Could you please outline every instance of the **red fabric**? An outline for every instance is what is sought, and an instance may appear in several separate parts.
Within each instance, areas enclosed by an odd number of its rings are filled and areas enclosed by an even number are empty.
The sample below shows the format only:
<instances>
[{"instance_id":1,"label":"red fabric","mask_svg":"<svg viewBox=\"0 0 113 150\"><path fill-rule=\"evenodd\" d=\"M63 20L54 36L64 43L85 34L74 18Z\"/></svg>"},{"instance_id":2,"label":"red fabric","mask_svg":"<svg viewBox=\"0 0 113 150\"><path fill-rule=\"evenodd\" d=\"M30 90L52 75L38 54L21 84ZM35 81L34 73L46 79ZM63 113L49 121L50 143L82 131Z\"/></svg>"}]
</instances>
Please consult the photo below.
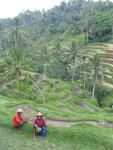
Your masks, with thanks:
<instances>
[{"instance_id":1,"label":"red fabric","mask_svg":"<svg viewBox=\"0 0 113 150\"><path fill-rule=\"evenodd\" d=\"M18 124L19 123L24 120L22 119L21 114L17 113L16 113L13 118L13 125L15 128Z\"/></svg>"},{"instance_id":2,"label":"red fabric","mask_svg":"<svg viewBox=\"0 0 113 150\"><path fill-rule=\"evenodd\" d=\"M42 126L46 126L45 119L44 121L43 117L39 118L37 117L34 121L33 125Z\"/></svg>"}]
</instances>

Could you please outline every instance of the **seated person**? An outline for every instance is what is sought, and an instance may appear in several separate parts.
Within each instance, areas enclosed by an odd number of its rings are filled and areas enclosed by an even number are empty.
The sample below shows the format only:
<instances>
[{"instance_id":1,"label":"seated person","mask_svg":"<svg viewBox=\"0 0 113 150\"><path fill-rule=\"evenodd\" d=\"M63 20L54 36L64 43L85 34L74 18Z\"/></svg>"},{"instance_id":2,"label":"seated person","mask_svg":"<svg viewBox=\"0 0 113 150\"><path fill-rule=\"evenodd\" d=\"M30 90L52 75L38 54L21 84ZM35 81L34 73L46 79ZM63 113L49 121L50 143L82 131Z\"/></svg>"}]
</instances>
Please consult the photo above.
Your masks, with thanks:
<instances>
[{"instance_id":1,"label":"seated person","mask_svg":"<svg viewBox=\"0 0 113 150\"><path fill-rule=\"evenodd\" d=\"M46 127L45 129L46 125L45 121L41 112L38 112L35 119L33 123L34 129L34 135L37 136L37 135L46 136Z\"/></svg>"},{"instance_id":2,"label":"seated person","mask_svg":"<svg viewBox=\"0 0 113 150\"><path fill-rule=\"evenodd\" d=\"M16 113L13 118L13 124L14 128L19 128L23 126L23 125L26 121L22 118L22 114L23 112L22 108L18 108L20 109L17 109Z\"/></svg>"}]
</instances>

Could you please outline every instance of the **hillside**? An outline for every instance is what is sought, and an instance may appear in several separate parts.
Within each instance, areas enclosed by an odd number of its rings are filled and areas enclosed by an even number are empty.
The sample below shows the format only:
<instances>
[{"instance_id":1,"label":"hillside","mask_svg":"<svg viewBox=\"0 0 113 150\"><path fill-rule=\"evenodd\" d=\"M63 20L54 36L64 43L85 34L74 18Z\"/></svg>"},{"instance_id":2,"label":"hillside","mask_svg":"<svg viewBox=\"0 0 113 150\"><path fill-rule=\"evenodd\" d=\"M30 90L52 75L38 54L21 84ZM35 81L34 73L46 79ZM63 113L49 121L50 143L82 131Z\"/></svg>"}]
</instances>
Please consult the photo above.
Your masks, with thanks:
<instances>
[{"instance_id":1,"label":"hillside","mask_svg":"<svg viewBox=\"0 0 113 150\"><path fill-rule=\"evenodd\" d=\"M113 86L113 21L112 17L113 11L113 2L108 0L104 1L99 1L73 0L68 2L63 2L59 5L47 11L33 11L27 10L21 13L16 18L0 19L0 135L0 150L36 150L37 148L41 150L90 150L113 150L113 92L112 94ZM34 140L32 122L38 111L42 112L47 122L47 136L43 138L41 136ZM19 108L23 108L23 116L29 121L19 132L12 127L12 118L15 112Z\"/></svg>"},{"instance_id":2,"label":"hillside","mask_svg":"<svg viewBox=\"0 0 113 150\"><path fill-rule=\"evenodd\" d=\"M75 97L75 91L72 91L78 87L71 88L70 85L62 82L58 82L55 87L50 90L50 96L46 103L39 102L39 99L37 100L19 99L0 96L0 133L4 136L0 136L1 150L7 150L5 149L12 150L14 149L19 150L20 148L23 150L27 150L31 149L31 146L34 150L40 147L40 150L44 150L46 148L49 150L53 149L56 150L64 149L68 150L69 149L73 150L75 149L88 150L92 149L97 150L102 150L106 149L111 150L113 144L112 139L113 121L112 114L107 112L102 109L98 107L96 102L91 100L87 100L79 99L79 96L77 96L78 91ZM41 111L44 115L48 124L47 131L47 137L43 138L39 137L35 140L33 139L32 132L32 121L37 111ZM23 116L29 119L29 123L24 126L21 131L17 131L12 128L12 117L16 109L21 107L24 111ZM52 83L55 81L49 80L48 84ZM19 147L15 147L15 143L17 143ZM54 90L57 91L54 95ZM5 142L7 139L7 143Z\"/></svg>"}]
</instances>

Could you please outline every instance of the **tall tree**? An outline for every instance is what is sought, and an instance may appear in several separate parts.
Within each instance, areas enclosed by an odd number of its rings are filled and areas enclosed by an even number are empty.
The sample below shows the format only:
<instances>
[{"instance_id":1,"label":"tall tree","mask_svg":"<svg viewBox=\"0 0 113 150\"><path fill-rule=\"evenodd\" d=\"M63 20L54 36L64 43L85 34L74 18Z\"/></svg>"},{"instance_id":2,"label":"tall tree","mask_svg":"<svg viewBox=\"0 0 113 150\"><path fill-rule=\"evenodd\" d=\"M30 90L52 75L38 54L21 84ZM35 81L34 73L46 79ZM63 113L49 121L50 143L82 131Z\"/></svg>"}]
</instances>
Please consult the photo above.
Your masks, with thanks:
<instances>
[{"instance_id":1,"label":"tall tree","mask_svg":"<svg viewBox=\"0 0 113 150\"><path fill-rule=\"evenodd\" d=\"M79 53L80 55L79 51L80 53L79 48L76 44L75 41L72 41L71 45L67 52L69 59L69 69L73 70L72 71L72 75L71 79L72 83L76 77L76 69L79 62Z\"/></svg>"},{"instance_id":2,"label":"tall tree","mask_svg":"<svg viewBox=\"0 0 113 150\"><path fill-rule=\"evenodd\" d=\"M101 61L98 55L96 54L95 54L92 59L91 62L92 62L92 66L91 79L93 84L92 91L92 98L94 98L95 94L96 85L98 85L101 80L102 82L103 76L103 74Z\"/></svg>"}]
</instances>

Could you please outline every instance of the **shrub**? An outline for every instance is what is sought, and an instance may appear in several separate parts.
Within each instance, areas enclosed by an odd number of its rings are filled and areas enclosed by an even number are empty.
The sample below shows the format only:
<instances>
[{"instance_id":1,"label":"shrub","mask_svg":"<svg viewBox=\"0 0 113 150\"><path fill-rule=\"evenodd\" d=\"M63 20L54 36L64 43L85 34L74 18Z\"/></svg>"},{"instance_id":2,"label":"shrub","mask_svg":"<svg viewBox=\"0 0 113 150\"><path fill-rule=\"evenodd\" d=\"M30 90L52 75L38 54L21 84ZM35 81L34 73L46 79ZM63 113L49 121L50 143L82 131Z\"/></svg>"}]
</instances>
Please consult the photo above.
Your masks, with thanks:
<instances>
[{"instance_id":1,"label":"shrub","mask_svg":"<svg viewBox=\"0 0 113 150\"><path fill-rule=\"evenodd\" d=\"M109 93L110 95L110 89L109 88L105 86L100 86L102 87L98 87L96 90L96 95L97 99L101 99L103 97L108 95Z\"/></svg>"},{"instance_id":2,"label":"shrub","mask_svg":"<svg viewBox=\"0 0 113 150\"><path fill-rule=\"evenodd\" d=\"M105 107L104 109L103 107L103 110L109 113L113 113L113 109L109 107Z\"/></svg>"},{"instance_id":3,"label":"shrub","mask_svg":"<svg viewBox=\"0 0 113 150\"><path fill-rule=\"evenodd\" d=\"M80 96L82 98L90 99L89 98L91 97L91 93L89 91L85 90L83 91L82 92Z\"/></svg>"},{"instance_id":4,"label":"shrub","mask_svg":"<svg viewBox=\"0 0 113 150\"><path fill-rule=\"evenodd\" d=\"M110 89L108 87L104 86L101 86L97 88L95 92L96 96L96 97L98 101L99 106L101 107L103 98L108 95L110 94Z\"/></svg>"}]
</instances>

